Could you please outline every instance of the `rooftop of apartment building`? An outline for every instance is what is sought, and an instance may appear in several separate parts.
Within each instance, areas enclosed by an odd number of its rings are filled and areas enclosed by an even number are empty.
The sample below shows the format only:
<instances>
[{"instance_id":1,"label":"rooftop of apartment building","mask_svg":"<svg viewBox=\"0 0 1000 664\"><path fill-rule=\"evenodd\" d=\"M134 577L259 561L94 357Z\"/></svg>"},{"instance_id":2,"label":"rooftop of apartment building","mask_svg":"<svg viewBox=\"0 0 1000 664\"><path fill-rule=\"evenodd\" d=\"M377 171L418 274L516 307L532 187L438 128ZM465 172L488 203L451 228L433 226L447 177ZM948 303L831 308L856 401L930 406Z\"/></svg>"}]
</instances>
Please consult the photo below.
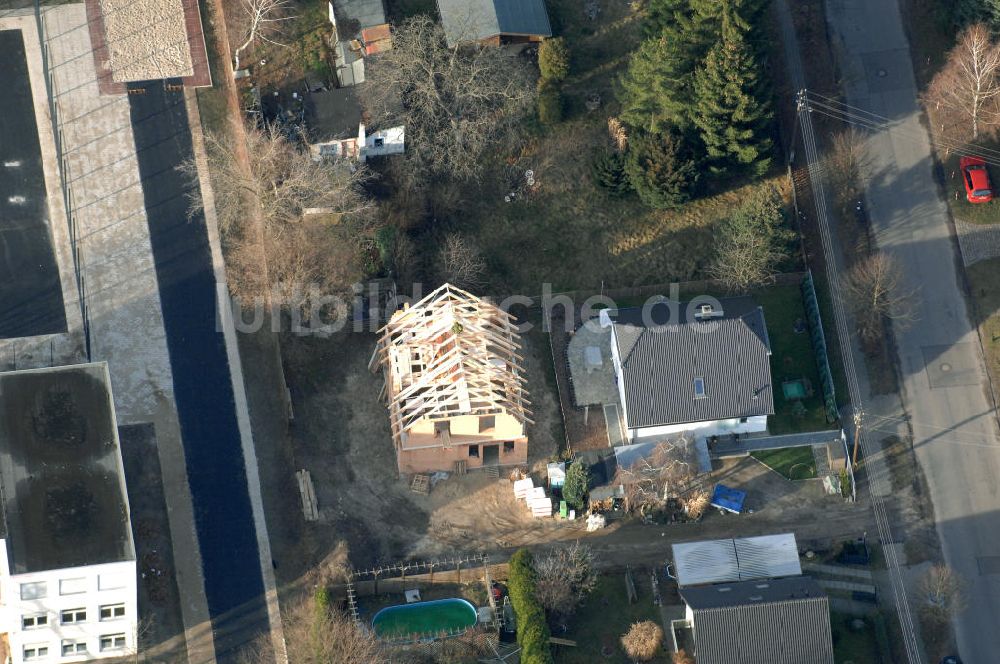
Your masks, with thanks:
<instances>
[{"instance_id":1,"label":"rooftop of apartment building","mask_svg":"<svg viewBox=\"0 0 1000 664\"><path fill-rule=\"evenodd\" d=\"M104 363L0 373L0 485L2 489L3 529L11 574L17 574L131 560L134 553L116 423L107 368Z\"/></svg>"}]
</instances>

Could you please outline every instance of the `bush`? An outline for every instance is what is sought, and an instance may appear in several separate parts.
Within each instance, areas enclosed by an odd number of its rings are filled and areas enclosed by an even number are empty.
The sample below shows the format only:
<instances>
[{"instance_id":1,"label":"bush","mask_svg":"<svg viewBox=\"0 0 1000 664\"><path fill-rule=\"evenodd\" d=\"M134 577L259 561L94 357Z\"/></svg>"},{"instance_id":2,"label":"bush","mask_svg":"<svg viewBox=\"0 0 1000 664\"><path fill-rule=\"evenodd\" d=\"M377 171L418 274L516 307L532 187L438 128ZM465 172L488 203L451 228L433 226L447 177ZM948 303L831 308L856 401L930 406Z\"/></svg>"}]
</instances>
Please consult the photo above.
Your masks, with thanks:
<instances>
[{"instance_id":1,"label":"bush","mask_svg":"<svg viewBox=\"0 0 1000 664\"><path fill-rule=\"evenodd\" d=\"M589 469L581 460L577 460L570 465L567 471L562 493L564 499L569 506L581 512L585 508L587 495L589 488Z\"/></svg>"},{"instance_id":2,"label":"bush","mask_svg":"<svg viewBox=\"0 0 1000 664\"><path fill-rule=\"evenodd\" d=\"M570 61L569 50L563 38L559 37L545 40L540 44L538 54L538 63L542 79L546 81L557 82L564 80L569 73Z\"/></svg>"},{"instance_id":3,"label":"bush","mask_svg":"<svg viewBox=\"0 0 1000 664\"><path fill-rule=\"evenodd\" d=\"M604 189L611 195L615 197L622 197L628 194L632 188L625 170L625 159L622 153L609 150L597 151L591 165L593 177L597 185Z\"/></svg>"},{"instance_id":4,"label":"bush","mask_svg":"<svg viewBox=\"0 0 1000 664\"><path fill-rule=\"evenodd\" d=\"M375 233L374 240L383 268L387 274L391 275L395 273L395 252L397 240L397 230L395 226L387 225L378 229Z\"/></svg>"},{"instance_id":5,"label":"bush","mask_svg":"<svg viewBox=\"0 0 1000 664\"><path fill-rule=\"evenodd\" d=\"M662 627L654 622L648 620L641 622L633 623L628 632L621 637L621 644L627 655L634 661L647 661L653 659L661 649L664 635Z\"/></svg>"},{"instance_id":6,"label":"bush","mask_svg":"<svg viewBox=\"0 0 1000 664\"><path fill-rule=\"evenodd\" d=\"M539 87L537 103L539 121L546 126L551 126L560 123L563 118L563 99L560 91L556 85L550 84L543 82Z\"/></svg>"},{"instance_id":7,"label":"bush","mask_svg":"<svg viewBox=\"0 0 1000 664\"><path fill-rule=\"evenodd\" d=\"M680 138L670 133L641 136L633 140L626 159L625 169L631 184L641 199L647 206L658 209L676 208L689 200L691 191L698 177L694 162L690 157Z\"/></svg>"},{"instance_id":8,"label":"bush","mask_svg":"<svg viewBox=\"0 0 1000 664\"><path fill-rule=\"evenodd\" d=\"M549 643L550 634L544 611L536 596L536 584L537 578L531 553L524 549L519 549L512 557L509 565L508 590L512 606L516 617L517 629L517 642L521 649L520 660L523 664L553 664Z\"/></svg>"}]
</instances>

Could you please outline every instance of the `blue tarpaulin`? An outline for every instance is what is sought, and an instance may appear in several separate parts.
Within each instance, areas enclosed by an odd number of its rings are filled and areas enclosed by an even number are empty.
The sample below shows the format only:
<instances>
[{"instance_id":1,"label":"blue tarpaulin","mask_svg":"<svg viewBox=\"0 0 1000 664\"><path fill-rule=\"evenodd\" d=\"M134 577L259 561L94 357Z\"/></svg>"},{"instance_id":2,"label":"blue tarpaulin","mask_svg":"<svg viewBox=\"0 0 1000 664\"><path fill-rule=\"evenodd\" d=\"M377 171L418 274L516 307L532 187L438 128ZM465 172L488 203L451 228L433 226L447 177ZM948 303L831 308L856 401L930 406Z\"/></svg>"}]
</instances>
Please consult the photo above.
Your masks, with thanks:
<instances>
[{"instance_id":1,"label":"blue tarpaulin","mask_svg":"<svg viewBox=\"0 0 1000 664\"><path fill-rule=\"evenodd\" d=\"M742 512L747 493L746 492L728 487L722 484L717 484L713 492L710 504L714 507L737 514Z\"/></svg>"}]
</instances>

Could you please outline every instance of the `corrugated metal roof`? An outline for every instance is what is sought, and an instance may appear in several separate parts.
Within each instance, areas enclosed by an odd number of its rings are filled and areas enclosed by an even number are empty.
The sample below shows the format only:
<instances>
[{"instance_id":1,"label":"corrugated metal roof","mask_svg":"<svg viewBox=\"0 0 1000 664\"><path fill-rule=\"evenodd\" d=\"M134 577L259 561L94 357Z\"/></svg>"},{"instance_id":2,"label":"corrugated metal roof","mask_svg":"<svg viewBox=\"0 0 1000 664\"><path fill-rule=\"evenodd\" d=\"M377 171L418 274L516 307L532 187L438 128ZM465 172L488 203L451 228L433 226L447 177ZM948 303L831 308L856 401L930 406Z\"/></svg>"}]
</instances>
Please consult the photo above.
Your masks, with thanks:
<instances>
[{"instance_id":1,"label":"corrugated metal roof","mask_svg":"<svg viewBox=\"0 0 1000 664\"><path fill-rule=\"evenodd\" d=\"M802 574L794 533L742 538L733 540L739 562L741 580L793 576Z\"/></svg>"},{"instance_id":2,"label":"corrugated metal roof","mask_svg":"<svg viewBox=\"0 0 1000 664\"><path fill-rule=\"evenodd\" d=\"M808 577L798 576L764 582L756 581L682 589L679 593L692 610L695 647L695 656L700 664L833 664L833 658L828 599L815 581Z\"/></svg>"},{"instance_id":3,"label":"corrugated metal roof","mask_svg":"<svg viewBox=\"0 0 1000 664\"><path fill-rule=\"evenodd\" d=\"M551 36L551 28L543 0L438 0L438 7L448 44L453 45L464 42L481 40L501 34Z\"/></svg>"},{"instance_id":4,"label":"corrugated metal roof","mask_svg":"<svg viewBox=\"0 0 1000 664\"><path fill-rule=\"evenodd\" d=\"M735 581L740 581L738 561L735 547L731 539L673 544L672 548L678 587L711 583Z\"/></svg>"},{"instance_id":5,"label":"corrugated metal roof","mask_svg":"<svg viewBox=\"0 0 1000 664\"><path fill-rule=\"evenodd\" d=\"M628 428L637 428L774 414L770 367L770 350L762 308L755 307L741 315L701 321L645 325L629 312L617 312L613 330L621 361L621 378L624 388ZM695 378L703 379L704 396L695 396Z\"/></svg>"},{"instance_id":6,"label":"corrugated metal roof","mask_svg":"<svg viewBox=\"0 0 1000 664\"><path fill-rule=\"evenodd\" d=\"M674 544L672 548L678 586L683 588L688 586L802 575L794 534L788 533L747 538L712 540Z\"/></svg>"}]
</instances>

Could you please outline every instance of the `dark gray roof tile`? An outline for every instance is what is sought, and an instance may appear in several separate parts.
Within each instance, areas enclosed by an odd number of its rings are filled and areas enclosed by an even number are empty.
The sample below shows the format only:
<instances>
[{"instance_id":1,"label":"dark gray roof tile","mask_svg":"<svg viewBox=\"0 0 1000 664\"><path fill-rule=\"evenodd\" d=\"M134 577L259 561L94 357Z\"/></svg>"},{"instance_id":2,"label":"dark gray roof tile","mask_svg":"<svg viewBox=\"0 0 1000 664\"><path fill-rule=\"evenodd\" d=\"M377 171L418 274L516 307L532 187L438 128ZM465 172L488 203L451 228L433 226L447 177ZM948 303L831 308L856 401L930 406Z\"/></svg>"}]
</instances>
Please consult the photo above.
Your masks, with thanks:
<instances>
[{"instance_id":1,"label":"dark gray roof tile","mask_svg":"<svg viewBox=\"0 0 1000 664\"><path fill-rule=\"evenodd\" d=\"M770 348L762 309L734 305L731 313L728 301L723 300L723 318L658 325L643 325L635 309L613 313L615 339L622 362L622 377L628 426L634 428L774 414L770 367ZM695 398L695 377L704 379L705 398Z\"/></svg>"},{"instance_id":2,"label":"dark gray roof tile","mask_svg":"<svg viewBox=\"0 0 1000 664\"><path fill-rule=\"evenodd\" d=\"M701 664L833 664L833 657L828 598L812 578L800 576L780 579L721 584L681 589L680 594L692 611L696 659Z\"/></svg>"}]
</instances>

